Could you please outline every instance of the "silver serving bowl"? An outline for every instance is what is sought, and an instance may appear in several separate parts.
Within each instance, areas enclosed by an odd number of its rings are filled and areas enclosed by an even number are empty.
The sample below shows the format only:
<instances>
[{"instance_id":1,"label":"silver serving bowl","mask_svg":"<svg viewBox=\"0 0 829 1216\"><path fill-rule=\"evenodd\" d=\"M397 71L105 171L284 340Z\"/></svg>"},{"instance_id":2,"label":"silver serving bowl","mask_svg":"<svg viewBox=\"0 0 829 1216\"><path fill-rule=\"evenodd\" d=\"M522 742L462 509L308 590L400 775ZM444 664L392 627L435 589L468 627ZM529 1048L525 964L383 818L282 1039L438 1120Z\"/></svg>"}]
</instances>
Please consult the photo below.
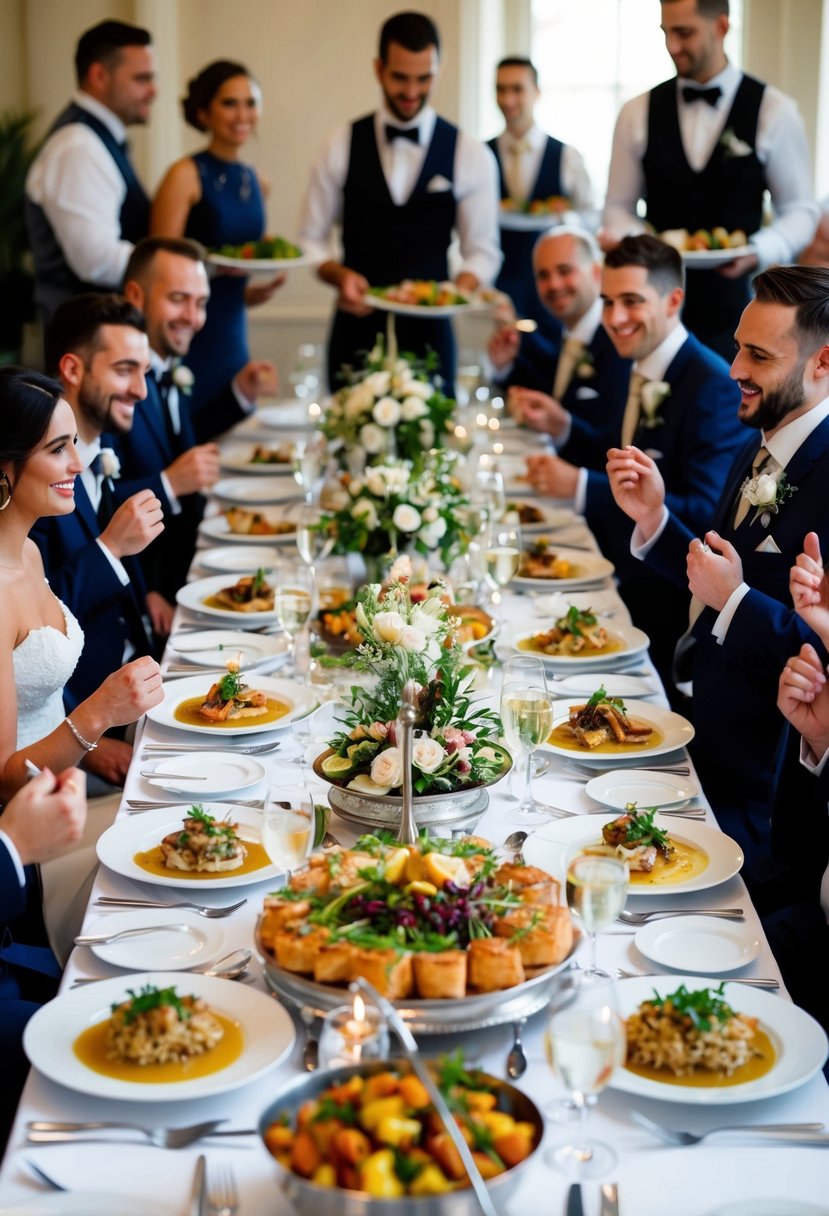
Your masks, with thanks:
<instances>
[{"instance_id":1,"label":"silver serving bowl","mask_svg":"<svg viewBox=\"0 0 829 1216\"><path fill-rule=\"evenodd\" d=\"M374 1198L363 1192L319 1186L285 1169L274 1158L274 1165L282 1189L298 1216L479 1216L480 1209L471 1189L429 1197ZM317 1097L323 1090L346 1081L353 1075L368 1077L387 1070L391 1066L405 1074L412 1071L407 1059L394 1059L344 1067L299 1078L286 1087L262 1115L259 1122L260 1136L285 1113L292 1127L296 1125L296 1114L302 1104ZM536 1128L536 1147L527 1159L486 1184L497 1212L505 1212L505 1204L539 1150L544 1131L543 1119L536 1105L515 1086L487 1074L482 1074L488 1086L497 1092L497 1108Z\"/></svg>"}]
</instances>

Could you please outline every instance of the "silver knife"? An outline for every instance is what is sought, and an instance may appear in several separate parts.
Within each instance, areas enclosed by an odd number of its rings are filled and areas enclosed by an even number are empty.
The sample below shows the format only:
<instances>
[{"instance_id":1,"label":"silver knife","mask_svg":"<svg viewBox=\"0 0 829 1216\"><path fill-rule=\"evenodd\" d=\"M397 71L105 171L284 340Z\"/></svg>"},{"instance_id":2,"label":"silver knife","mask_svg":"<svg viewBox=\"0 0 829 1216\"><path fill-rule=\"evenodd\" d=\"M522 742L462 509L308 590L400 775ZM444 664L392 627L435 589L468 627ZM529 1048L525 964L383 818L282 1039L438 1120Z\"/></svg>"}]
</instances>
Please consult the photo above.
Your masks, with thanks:
<instances>
[{"instance_id":1,"label":"silver knife","mask_svg":"<svg viewBox=\"0 0 829 1216\"><path fill-rule=\"evenodd\" d=\"M207 1216L206 1165L206 1156L202 1153L197 1160L194 1177L190 1210L191 1216Z\"/></svg>"},{"instance_id":2,"label":"silver knife","mask_svg":"<svg viewBox=\"0 0 829 1216\"><path fill-rule=\"evenodd\" d=\"M602 1184L600 1192L601 1196L600 1216L619 1216L618 1193L618 1187L616 1183L607 1183Z\"/></svg>"},{"instance_id":3,"label":"silver knife","mask_svg":"<svg viewBox=\"0 0 829 1216\"><path fill-rule=\"evenodd\" d=\"M584 1216L584 1210L581 1191L581 1187L579 1183L574 1183L569 1186L566 1209L566 1216Z\"/></svg>"}]
</instances>

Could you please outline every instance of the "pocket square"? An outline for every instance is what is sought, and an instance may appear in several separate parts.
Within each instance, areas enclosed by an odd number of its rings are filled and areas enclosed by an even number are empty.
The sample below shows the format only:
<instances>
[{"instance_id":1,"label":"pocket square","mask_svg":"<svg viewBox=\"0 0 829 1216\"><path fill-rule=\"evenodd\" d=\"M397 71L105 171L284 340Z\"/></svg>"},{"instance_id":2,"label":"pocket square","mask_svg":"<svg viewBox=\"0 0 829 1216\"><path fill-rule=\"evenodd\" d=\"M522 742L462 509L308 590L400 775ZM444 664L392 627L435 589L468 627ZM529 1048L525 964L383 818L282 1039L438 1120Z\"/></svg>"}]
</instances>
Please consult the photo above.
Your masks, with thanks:
<instances>
[{"instance_id":1,"label":"pocket square","mask_svg":"<svg viewBox=\"0 0 829 1216\"><path fill-rule=\"evenodd\" d=\"M452 187L451 182L441 175L437 175L428 181L426 191L430 193L451 191Z\"/></svg>"},{"instance_id":2,"label":"pocket square","mask_svg":"<svg viewBox=\"0 0 829 1216\"><path fill-rule=\"evenodd\" d=\"M664 458L664 453L658 450L654 449L645 449L644 454L656 462Z\"/></svg>"},{"instance_id":3,"label":"pocket square","mask_svg":"<svg viewBox=\"0 0 829 1216\"><path fill-rule=\"evenodd\" d=\"M583 386L578 388L575 395L577 400L592 400L598 398L599 394L595 389L587 386Z\"/></svg>"},{"instance_id":4,"label":"pocket square","mask_svg":"<svg viewBox=\"0 0 829 1216\"><path fill-rule=\"evenodd\" d=\"M772 536L768 535L756 548L755 551L759 553L764 553L779 554L782 552Z\"/></svg>"}]
</instances>

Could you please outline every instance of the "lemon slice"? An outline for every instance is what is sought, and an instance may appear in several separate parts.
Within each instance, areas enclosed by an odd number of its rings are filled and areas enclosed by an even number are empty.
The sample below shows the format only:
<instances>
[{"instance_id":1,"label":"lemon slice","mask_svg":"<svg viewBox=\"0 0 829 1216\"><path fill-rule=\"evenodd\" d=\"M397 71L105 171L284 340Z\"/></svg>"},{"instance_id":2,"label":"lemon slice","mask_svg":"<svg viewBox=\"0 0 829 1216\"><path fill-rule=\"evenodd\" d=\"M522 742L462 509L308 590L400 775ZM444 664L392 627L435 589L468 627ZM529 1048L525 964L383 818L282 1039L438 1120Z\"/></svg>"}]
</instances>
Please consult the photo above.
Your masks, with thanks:
<instances>
[{"instance_id":1,"label":"lemon slice","mask_svg":"<svg viewBox=\"0 0 829 1216\"><path fill-rule=\"evenodd\" d=\"M321 769L324 774L329 777L341 777L352 771L353 767L352 760L348 757L342 757L336 754L334 754L322 760Z\"/></svg>"},{"instance_id":2,"label":"lemon slice","mask_svg":"<svg viewBox=\"0 0 829 1216\"><path fill-rule=\"evenodd\" d=\"M369 776L365 774L359 774L349 782L347 788L357 792L379 796L388 794L390 787L384 787L373 782Z\"/></svg>"}]
</instances>

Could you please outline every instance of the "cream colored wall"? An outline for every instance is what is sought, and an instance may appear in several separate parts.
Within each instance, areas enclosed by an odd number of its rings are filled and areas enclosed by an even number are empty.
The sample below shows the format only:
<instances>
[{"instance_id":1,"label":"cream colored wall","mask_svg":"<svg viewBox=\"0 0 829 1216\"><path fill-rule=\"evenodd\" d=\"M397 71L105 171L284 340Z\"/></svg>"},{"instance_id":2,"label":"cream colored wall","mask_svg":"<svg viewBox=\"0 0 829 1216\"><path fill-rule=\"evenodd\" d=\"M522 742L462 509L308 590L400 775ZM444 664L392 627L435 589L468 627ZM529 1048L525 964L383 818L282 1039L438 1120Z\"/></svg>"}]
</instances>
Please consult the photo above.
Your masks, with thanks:
<instances>
[{"instance_id":1,"label":"cream colored wall","mask_svg":"<svg viewBox=\"0 0 829 1216\"><path fill-rule=\"evenodd\" d=\"M744 64L746 70L773 84L796 99L805 122L810 144L815 156L821 60L821 39L824 10L829 7L824 0L745 0Z\"/></svg>"}]
</instances>

